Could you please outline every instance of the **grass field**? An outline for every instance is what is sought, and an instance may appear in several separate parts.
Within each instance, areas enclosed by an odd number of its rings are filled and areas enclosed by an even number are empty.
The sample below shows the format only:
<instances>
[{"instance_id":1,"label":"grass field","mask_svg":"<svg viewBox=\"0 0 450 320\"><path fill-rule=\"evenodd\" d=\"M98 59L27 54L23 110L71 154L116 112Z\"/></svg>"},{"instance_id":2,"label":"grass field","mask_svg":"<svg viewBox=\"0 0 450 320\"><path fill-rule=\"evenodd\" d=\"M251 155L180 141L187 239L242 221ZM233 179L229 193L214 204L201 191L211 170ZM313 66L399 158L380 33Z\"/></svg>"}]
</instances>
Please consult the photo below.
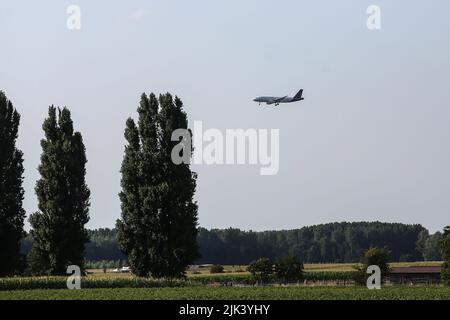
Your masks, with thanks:
<instances>
[{"instance_id":1,"label":"grass field","mask_svg":"<svg viewBox=\"0 0 450 320\"><path fill-rule=\"evenodd\" d=\"M188 300L227 300L231 299L246 300L273 300L284 299L289 300L293 299L298 300L450 300L450 287L391 287L378 290L369 290L363 287L242 287L221 287L199 286L197 287L162 288L138 288L104 289L64 290L41 290L7 291L0 292L0 300L8 299L31 300L39 299L58 300L167 300L175 299Z\"/></svg>"}]
</instances>

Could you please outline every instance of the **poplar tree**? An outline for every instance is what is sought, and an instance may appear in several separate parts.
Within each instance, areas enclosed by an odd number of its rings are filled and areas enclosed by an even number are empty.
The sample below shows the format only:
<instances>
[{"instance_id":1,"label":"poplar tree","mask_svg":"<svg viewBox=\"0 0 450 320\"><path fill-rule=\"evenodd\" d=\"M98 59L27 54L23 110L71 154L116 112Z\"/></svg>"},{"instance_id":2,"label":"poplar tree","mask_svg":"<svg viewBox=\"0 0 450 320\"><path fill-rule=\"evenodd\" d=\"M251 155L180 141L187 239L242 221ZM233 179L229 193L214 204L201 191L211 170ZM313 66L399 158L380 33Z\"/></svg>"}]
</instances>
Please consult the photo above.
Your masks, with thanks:
<instances>
[{"instance_id":1,"label":"poplar tree","mask_svg":"<svg viewBox=\"0 0 450 320\"><path fill-rule=\"evenodd\" d=\"M61 275L66 274L66 268L70 265L77 265L83 269L83 255L85 243L89 240L85 225L89 220L90 193L85 180L87 161L82 136L79 132L74 132L70 111L66 108L61 109L50 106L48 116L42 127L45 133L45 139L41 140L42 153L41 162L38 169L42 177L37 181L35 189L38 200L39 211L31 215L30 220L32 228L31 234L34 240L34 244L30 256L30 263L32 271L42 274Z\"/></svg>"},{"instance_id":2,"label":"poplar tree","mask_svg":"<svg viewBox=\"0 0 450 320\"><path fill-rule=\"evenodd\" d=\"M0 91L0 276L7 276L12 275L18 272L21 264L20 247L20 242L24 234L23 225L24 227L25 211L22 206L24 195L24 190L22 186L24 169L23 164L23 153L16 147L16 143L18 136L18 131L20 120L20 115L2 91Z\"/></svg>"},{"instance_id":3,"label":"poplar tree","mask_svg":"<svg viewBox=\"0 0 450 320\"><path fill-rule=\"evenodd\" d=\"M188 129L187 115L183 110L183 104L179 98L173 99L170 94L162 95L158 99L153 93L148 96L143 93L138 111L139 117L138 125L131 119L127 120L125 135L127 142L121 171L122 175L120 199L122 206L122 216L117 222L120 246L124 253L128 255L130 265L134 273L140 276L165 277L172 278L183 277L188 264L198 257L197 234L197 204L193 201L196 185L196 174L191 171L189 164L176 165L172 162L171 155L172 148L179 142L171 141L172 132L177 129ZM192 147L189 151L189 157L192 152Z\"/></svg>"}]
</instances>

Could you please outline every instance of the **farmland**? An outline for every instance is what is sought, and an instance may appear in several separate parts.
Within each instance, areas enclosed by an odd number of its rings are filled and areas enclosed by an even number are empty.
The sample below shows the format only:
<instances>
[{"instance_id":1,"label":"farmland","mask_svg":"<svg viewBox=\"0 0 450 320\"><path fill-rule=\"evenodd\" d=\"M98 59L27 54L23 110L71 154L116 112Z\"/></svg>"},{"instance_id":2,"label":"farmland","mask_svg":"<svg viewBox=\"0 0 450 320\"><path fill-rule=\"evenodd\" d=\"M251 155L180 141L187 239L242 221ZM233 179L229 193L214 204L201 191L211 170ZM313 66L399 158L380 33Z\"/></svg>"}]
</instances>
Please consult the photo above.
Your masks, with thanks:
<instances>
[{"instance_id":1,"label":"farmland","mask_svg":"<svg viewBox=\"0 0 450 320\"><path fill-rule=\"evenodd\" d=\"M6 278L0 279L0 300L7 299L37 299L116 300L127 300L194 299L207 300L212 299L275 300L279 299L312 300L379 300L450 299L450 287L436 286L399 286L387 285L381 290L369 290L364 287L356 286L345 280L350 280L354 264L305 264L305 281L286 286L275 283L265 286L255 286L251 276L246 270L246 266L224 266L224 273L211 274L208 268L195 268L188 270L187 279L174 281L139 278L127 273L115 273L96 269L88 270L88 274L82 278L82 290L66 290L66 277L28 277ZM412 266L423 265L422 261L415 263L395 263L390 266ZM426 265L439 265L440 262L427 262Z\"/></svg>"},{"instance_id":2,"label":"farmland","mask_svg":"<svg viewBox=\"0 0 450 320\"><path fill-rule=\"evenodd\" d=\"M95 289L69 290L65 289L0 291L0 299L21 299L32 300L38 299L87 300L170 300L174 299L199 300L227 300L231 299L246 300L414 300L421 299L434 300L441 299L450 300L450 287L390 287L379 290L369 290L363 287L255 287L227 287L195 286L193 287L136 288L108 289Z\"/></svg>"},{"instance_id":3,"label":"farmland","mask_svg":"<svg viewBox=\"0 0 450 320\"><path fill-rule=\"evenodd\" d=\"M224 273L211 275L208 268L193 269L193 268L188 269L187 274L188 278L204 277L206 276L219 277L222 275L234 275L238 276L249 275L247 271L247 266L237 265L228 265L224 267ZM355 263L329 263L327 264L323 263L321 264L304 264L304 270L306 273L325 272L335 272L339 273L344 272L350 272L354 271ZM125 273L113 273L109 270L105 273L100 269L88 269L88 277L99 278L109 277L120 278L128 278L133 277L129 274ZM390 264L391 267L418 266L438 266L442 264L442 262L436 261L422 261L420 262L399 262Z\"/></svg>"}]
</instances>

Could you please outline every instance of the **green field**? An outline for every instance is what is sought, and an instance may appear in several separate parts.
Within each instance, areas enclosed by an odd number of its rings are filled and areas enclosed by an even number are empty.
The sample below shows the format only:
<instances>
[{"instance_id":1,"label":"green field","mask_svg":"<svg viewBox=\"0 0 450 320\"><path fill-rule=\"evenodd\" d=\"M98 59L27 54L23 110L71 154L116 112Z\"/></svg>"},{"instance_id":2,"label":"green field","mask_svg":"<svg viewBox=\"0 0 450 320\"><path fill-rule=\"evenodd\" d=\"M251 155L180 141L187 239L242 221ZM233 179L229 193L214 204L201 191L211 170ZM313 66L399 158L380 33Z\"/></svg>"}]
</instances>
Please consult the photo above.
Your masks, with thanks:
<instances>
[{"instance_id":1,"label":"green field","mask_svg":"<svg viewBox=\"0 0 450 320\"><path fill-rule=\"evenodd\" d=\"M363 287L242 287L222 287L200 286L198 287L160 288L132 288L111 289L57 290L39 290L5 291L0 292L0 299L46 299L53 300L58 299L81 300L155 300L164 299L209 300L213 299L224 300L230 299L247 300L260 300L264 299L271 300L285 299L308 300L420 300L450 300L450 287L390 287L379 290L369 290Z\"/></svg>"},{"instance_id":2,"label":"green field","mask_svg":"<svg viewBox=\"0 0 450 320\"><path fill-rule=\"evenodd\" d=\"M436 286L410 286L386 285L380 290L370 290L365 287L352 285L352 278L353 264L307 264L305 268L305 279L289 286L281 286L275 283L267 286L253 286L255 282L244 266L225 266L225 272L218 274L210 274L209 268L197 269L188 271L186 280L178 280L172 281L136 277L130 274L105 272L101 270L88 270L88 274L81 279L82 290L66 290L67 277L24 277L4 278L0 279L0 300L9 299L35 299L116 300L128 299L135 300L150 299L186 299L190 300L229 299L256 300L265 299L272 300L281 299L316 300L353 300L384 299L390 300L409 299L419 299L430 300L441 299L450 300L450 287ZM421 265L421 263L397 263L390 266ZM440 262L427 262L426 265L439 265Z\"/></svg>"}]
</instances>

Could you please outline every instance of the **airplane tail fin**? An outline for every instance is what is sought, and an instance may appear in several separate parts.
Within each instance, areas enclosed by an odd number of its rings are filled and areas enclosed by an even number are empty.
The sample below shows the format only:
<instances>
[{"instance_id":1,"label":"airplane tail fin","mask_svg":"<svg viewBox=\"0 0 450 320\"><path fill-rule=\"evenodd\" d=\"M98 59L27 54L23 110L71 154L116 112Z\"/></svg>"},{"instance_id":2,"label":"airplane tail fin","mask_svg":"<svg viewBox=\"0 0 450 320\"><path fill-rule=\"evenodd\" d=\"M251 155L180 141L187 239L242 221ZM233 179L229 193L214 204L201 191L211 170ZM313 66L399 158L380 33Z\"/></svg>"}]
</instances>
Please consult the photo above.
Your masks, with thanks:
<instances>
[{"instance_id":1,"label":"airplane tail fin","mask_svg":"<svg viewBox=\"0 0 450 320\"><path fill-rule=\"evenodd\" d=\"M294 100L296 101L300 100L304 100L303 96L302 98L303 93L303 89L302 89L294 96Z\"/></svg>"}]
</instances>

